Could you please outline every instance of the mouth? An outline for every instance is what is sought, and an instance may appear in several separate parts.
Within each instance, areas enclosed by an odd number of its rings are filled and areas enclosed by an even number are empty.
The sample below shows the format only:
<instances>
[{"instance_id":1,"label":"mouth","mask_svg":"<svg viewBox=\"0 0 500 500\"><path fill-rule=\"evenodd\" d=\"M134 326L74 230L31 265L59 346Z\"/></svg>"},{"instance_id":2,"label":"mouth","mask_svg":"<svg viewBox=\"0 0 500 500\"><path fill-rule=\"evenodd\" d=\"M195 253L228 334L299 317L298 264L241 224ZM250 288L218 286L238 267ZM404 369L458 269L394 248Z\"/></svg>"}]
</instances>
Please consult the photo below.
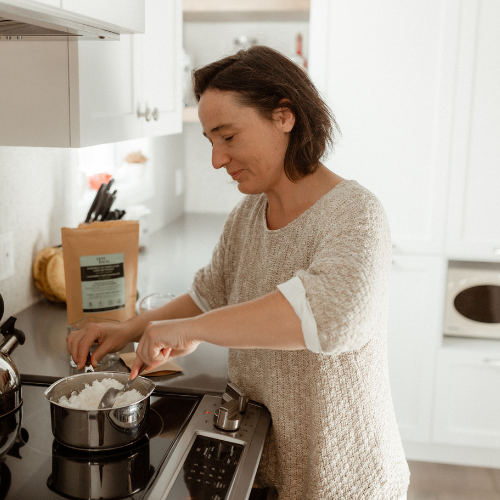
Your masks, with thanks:
<instances>
[{"instance_id":1,"label":"mouth","mask_svg":"<svg viewBox=\"0 0 500 500\"><path fill-rule=\"evenodd\" d=\"M231 176L233 180L237 180L235 179L244 171L242 170L237 170L239 171L231 172L233 173L228 172L230 176Z\"/></svg>"}]
</instances>

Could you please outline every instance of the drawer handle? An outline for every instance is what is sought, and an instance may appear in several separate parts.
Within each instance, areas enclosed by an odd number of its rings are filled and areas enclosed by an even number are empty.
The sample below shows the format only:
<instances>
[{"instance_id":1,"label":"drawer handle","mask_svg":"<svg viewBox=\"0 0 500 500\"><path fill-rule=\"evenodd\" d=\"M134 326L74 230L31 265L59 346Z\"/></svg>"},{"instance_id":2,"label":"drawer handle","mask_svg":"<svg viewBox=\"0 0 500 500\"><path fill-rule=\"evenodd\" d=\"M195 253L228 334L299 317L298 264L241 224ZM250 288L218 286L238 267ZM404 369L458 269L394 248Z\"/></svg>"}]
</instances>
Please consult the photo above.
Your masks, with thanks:
<instances>
[{"instance_id":1,"label":"drawer handle","mask_svg":"<svg viewBox=\"0 0 500 500\"><path fill-rule=\"evenodd\" d=\"M491 366L493 366L500 367L500 359L496 358L486 358L483 360L484 364Z\"/></svg>"}]
</instances>

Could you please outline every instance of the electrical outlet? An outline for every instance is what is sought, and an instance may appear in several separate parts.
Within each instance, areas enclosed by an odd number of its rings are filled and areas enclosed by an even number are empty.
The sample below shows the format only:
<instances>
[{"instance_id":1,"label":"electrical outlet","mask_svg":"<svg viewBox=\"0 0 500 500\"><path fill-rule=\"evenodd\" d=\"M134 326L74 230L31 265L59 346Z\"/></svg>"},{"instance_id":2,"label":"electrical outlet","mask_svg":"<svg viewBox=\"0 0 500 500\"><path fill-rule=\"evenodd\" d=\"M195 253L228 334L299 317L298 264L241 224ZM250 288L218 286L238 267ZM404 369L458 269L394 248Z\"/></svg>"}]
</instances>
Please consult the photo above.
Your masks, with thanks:
<instances>
[{"instance_id":1,"label":"electrical outlet","mask_svg":"<svg viewBox=\"0 0 500 500\"><path fill-rule=\"evenodd\" d=\"M15 273L14 260L14 252L13 233L11 232L0 235L0 281L1 281L14 275Z\"/></svg>"}]
</instances>

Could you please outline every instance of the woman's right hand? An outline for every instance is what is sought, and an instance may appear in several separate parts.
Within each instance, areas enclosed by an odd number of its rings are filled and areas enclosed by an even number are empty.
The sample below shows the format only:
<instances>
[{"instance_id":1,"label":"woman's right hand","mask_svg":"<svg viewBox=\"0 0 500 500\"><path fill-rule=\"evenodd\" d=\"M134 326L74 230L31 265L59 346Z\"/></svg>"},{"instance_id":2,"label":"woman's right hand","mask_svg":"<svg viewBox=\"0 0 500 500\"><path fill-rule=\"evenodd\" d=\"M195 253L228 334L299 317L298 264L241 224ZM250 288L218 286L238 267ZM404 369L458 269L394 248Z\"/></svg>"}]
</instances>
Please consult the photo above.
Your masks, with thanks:
<instances>
[{"instance_id":1,"label":"woman's right hand","mask_svg":"<svg viewBox=\"0 0 500 500\"><path fill-rule=\"evenodd\" d=\"M91 357L91 363L94 368L97 366L98 361L111 352L117 352L123 349L127 343L135 340L135 336L126 323L89 323L83 329L74 331L67 337L67 347L78 369L82 369L85 365L91 345L95 343L100 345L94 352Z\"/></svg>"}]
</instances>

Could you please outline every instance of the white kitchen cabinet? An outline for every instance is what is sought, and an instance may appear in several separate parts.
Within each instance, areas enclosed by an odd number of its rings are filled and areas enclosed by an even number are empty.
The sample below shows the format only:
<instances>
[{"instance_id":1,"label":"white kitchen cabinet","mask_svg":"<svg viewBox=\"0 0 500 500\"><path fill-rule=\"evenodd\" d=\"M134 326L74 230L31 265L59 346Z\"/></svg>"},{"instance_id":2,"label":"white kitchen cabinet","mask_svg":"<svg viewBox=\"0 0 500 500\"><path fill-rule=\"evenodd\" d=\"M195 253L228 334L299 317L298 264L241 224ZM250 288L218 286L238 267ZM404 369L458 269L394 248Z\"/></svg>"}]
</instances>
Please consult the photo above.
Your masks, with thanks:
<instances>
[{"instance_id":1,"label":"white kitchen cabinet","mask_svg":"<svg viewBox=\"0 0 500 500\"><path fill-rule=\"evenodd\" d=\"M442 329L442 305L444 301L446 262L443 258L432 256L412 256L394 255L392 268L388 331L388 349L389 371L392 395L399 429L403 440L424 443L430 441L433 415L433 394L435 374L436 353L441 341Z\"/></svg>"},{"instance_id":2,"label":"white kitchen cabinet","mask_svg":"<svg viewBox=\"0 0 500 500\"><path fill-rule=\"evenodd\" d=\"M153 117L148 121L143 121L144 131L143 136L152 137L182 132L182 110L183 106L182 87L183 56L182 51L182 0L171 0L167 3L163 0L154 0L155 8L146 11L146 22L150 30L144 35L134 36L134 39L142 45L141 50L142 55L143 105L151 110Z\"/></svg>"},{"instance_id":3,"label":"white kitchen cabinet","mask_svg":"<svg viewBox=\"0 0 500 500\"><path fill-rule=\"evenodd\" d=\"M388 214L393 238L398 250L413 253L442 253L444 248L447 184L453 113L453 102L459 10L459 3L454 0L424 0L416 2L402 2L395 0L380 0L376 2L329 0L311 0L309 67L310 75L331 106L342 132L335 150L325 164L342 177L357 180L380 198Z\"/></svg>"},{"instance_id":4,"label":"white kitchen cabinet","mask_svg":"<svg viewBox=\"0 0 500 500\"><path fill-rule=\"evenodd\" d=\"M450 188L449 217L446 251L453 258L493 261L500 261L500 68L500 31L497 26L500 15L500 3L496 0L469 0L463 3L456 101L456 108Z\"/></svg>"},{"instance_id":5,"label":"white kitchen cabinet","mask_svg":"<svg viewBox=\"0 0 500 500\"><path fill-rule=\"evenodd\" d=\"M146 34L122 36L120 42L104 46L97 41L79 42L76 47L79 64L73 66L79 70L75 75L70 75L72 88L77 89L78 97L74 99L75 111L71 113L73 129L79 127L80 131L72 142L72 146L80 147L143 137L152 137L182 132L182 8L180 0L165 2L161 0L147 0L146 5ZM75 42L70 40L70 45L75 46Z\"/></svg>"},{"instance_id":6,"label":"white kitchen cabinet","mask_svg":"<svg viewBox=\"0 0 500 500\"><path fill-rule=\"evenodd\" d=\"M0 113L7 126L0 129L0 145L21 146L81 147L145 137L161 136L182 131L182 9L181 0L165 2L161 0L147 0L146 5L146 35L122 35L120 41L108 42L68 39L61 40L52 38L41 41L33 39L0 43L0 58L2 65L0 76Z\"/></svg>"},{"instance_id":7,"label":"white kitchen cabinet","mask_svg":"<svg viewBox=\"0 0 500 500\"><path fill-rule=\"evenodd\" d=\"M500 385L500 346L498 341L482 341L467 339L447 339L439 352L435 404L435 417L433 437L434 442L447 444L500 449Z\"/></svg>"}]
</instances>

